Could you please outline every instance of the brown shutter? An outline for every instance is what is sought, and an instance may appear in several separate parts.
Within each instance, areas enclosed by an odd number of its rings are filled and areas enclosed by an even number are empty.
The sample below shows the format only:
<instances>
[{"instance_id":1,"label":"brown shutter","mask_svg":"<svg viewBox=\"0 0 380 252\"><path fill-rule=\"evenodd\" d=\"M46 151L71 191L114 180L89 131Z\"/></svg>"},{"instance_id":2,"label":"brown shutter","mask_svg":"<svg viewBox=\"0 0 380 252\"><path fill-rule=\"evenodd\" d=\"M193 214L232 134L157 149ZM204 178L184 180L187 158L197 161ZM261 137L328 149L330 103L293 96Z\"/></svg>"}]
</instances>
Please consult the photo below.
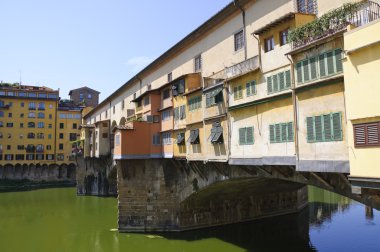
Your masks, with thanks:
<instances>
[{"instance_id":1,"label":"brown shutter","mask_svg":"<svg viewBox=\"0 0 380 252\"><path fill-rule=\"evenodd\" d=\"M369 123L353 125L354 131L354 141L355 147L365 147L376 146L380 146L380 122L375 122L377 123Z\"/></svg>"}]
</instances>

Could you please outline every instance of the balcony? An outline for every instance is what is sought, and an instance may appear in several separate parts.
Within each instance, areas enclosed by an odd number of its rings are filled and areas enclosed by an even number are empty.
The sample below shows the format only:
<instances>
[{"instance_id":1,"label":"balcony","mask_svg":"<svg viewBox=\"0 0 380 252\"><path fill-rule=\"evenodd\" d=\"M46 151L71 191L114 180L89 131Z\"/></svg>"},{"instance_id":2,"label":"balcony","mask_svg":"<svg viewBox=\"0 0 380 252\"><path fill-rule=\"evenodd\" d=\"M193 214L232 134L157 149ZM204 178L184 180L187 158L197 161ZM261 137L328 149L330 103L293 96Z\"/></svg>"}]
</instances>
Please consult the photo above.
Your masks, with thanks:
<instances>
[{"instance_id":1,"label":"balcony","mask_svg":"<svg viewBox=\"0 0 380 252\"><path fill-rule=\"evenodd\" d=\"M236 78L234 77L240 76L251 71L255 70L259 68L259 63L258 56L256 56L239 63L225 69L225 75L227 79Z\"/></svg>"},{"instance_id":2,"label":"balcony","mask_svg":"<svg viewBox=\"0 0 380 252\"><path fill-rule=\"evenodd\" d=\"M380 18L380 5L371 1L363 1L361 2L344 4L343 6L328 12L317 19L303 26L297 28L289 32L289 42L291 42L293 51L300 48L311 44L320 40L345 31L348 25L353 25L357 27L361 26Z\"/></svg>"}]
</instances>

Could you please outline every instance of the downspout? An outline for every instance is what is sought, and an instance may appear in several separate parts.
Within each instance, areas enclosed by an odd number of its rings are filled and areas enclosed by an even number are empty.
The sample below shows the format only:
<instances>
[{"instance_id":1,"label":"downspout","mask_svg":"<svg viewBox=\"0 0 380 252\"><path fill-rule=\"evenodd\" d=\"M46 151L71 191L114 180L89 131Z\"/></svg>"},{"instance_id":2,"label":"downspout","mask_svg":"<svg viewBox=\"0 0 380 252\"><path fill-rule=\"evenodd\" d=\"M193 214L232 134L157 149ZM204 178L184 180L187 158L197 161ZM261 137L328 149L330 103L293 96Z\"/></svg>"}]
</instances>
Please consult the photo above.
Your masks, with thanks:
<instances>
[{"instance_id":1,"label":"downspout","mask_svg":"<svg viewBox=\"0 0 380 252\"><path fill-rule=\"evenodd\" d=\"M288 56L290 55L286 55L286 56L289 61L291 65L291 72L292 88L291 86L292 94L293 114L294 125L293 126L294 130L294 134L296 161L296 167L297 169L299 158L299 150L298 131L298 114L297 99L295 89L295 80L294 67L294 63L291 57Z\"/></svg>"},{"instance_id":2,"label":"downspout","mask_svg":"<svg viewBox=\"0 0 380 252\"><path fill-rule=\"evenodd\" d=\"M259 65L260 69L262 69L262 65L261 52L261 46L260 37L255 36L255 34L254 33L250 34L257 40L258 46L258 53Z\"/></svg>"},{"instance_id":3,"label":"downspout","mask_svg":"<svg viewBox=\"0 0 380 252\"><path fill-rule=\"evenodd\" d=\"M234 0L234 5L238 8L239 8L242 14L243 24L244 43L244 55L246 61L247 59L247 49L246 32L246 24L245 11L242 7L238 2L238 0Z\"/></svg>"}]
</instances>

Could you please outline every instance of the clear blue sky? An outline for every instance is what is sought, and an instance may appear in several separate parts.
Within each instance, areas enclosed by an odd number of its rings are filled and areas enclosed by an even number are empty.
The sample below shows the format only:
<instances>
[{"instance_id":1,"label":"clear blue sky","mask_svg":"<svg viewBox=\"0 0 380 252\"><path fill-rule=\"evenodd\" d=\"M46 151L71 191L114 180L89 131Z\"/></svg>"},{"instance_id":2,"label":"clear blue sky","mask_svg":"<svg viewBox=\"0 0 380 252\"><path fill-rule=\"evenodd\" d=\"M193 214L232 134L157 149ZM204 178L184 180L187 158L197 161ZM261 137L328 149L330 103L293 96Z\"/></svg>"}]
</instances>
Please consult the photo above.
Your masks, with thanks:
<instances>
[{"instance_id":1,"label":"clear blue sky","mask_svg":"<svg viewBox=\"0 0 380 252\"><path fill-rule=\"evenodd\" d=\"M69 90L75 88L86 85L101 92L101 101L136 74L140 70L229 3L231 0L122 0L66 0L62 1L54 0L0 0L1 15L0 30L1 37L0 48L0 79L4 82L18 82L21 70L22 81L23 85L45 85L56 89L60 88L62 98L67 98Z\"/></svg>"}]
</instances>

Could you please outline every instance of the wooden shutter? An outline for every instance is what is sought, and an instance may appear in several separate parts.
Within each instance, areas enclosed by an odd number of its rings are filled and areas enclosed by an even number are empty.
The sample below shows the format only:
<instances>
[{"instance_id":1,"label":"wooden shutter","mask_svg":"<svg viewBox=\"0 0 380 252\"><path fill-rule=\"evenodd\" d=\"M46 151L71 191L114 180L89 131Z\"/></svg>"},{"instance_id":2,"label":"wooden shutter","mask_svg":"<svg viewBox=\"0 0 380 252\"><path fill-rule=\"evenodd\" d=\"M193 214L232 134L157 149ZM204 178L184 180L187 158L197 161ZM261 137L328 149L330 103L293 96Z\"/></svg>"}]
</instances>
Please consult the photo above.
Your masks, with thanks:
<instances>
[{"instance_id":1,"label":"wooden shutter","mask_svg":"<svg viewBox=\"0 0 380 252\"><path fill-rule=\"evenodd\" d=\"M273 75L273 90L274 92L278 92L279 90L278 75L276 74L277 75Z\"/></svg>"},{"instance_id":2,"label":"wooden shutter","mask_svg":"<svg viewBox=\"0 0 380 252\"><path fill-rule=\"evenodd\" d=\"M281 126L281 142L286 142L287 140L287 134L288 136L287 131L287 125L286 123L282 123Z\"/></svg>"},{"instance_id":3,"label":"wooden shutter","mask_svg":"<svg viewBox=\"0 0 380 252\"><path fill-rule=\"evenodd\" d=\"M287 70L285 73L285 86L286 88L290 88L291 86L291 75L290 70Z\"/></svg>"},{"instance_id":4,"label":"wooden shutter","mask_svg":"<svg viewBox=\"0 0 380 252\"><path fill-rule=\"evenodd\" d=\"M275 124L275 140L277 143L281 141L281 128L280 124Z\"/></svg>"},{"instance_id":5,"label":"wooden shutter","mask_svg":"<svg viewBox=\"0 0 380 252\"><path fill-rule=\"evenodd\" d=\"M342 58L342 50L340 49L336 49L334 52L335 63L336 67L336 72L338 73L343 71Z\"/></svg>"},{"instance_id":6,"label":"wooden shutter","mask_svg":"<svg viewBox=\"0 0 380 252\"><path fill-rule=\"evenodd\" d=\"M278 74L279 82L279 90L284 90L285 88L285 79L284 72L282 72Z\"/></svg>"},{"instance_id":7,"label":"wooden shutter","mask_svg":"<svg viewBox=\"0 0 380 252\"><path fill-rule=\"evenodd\" d=\"M341 114L342 113L333 113L332 116L332 120L333 136L333 140L337 141L342 140L342 126L341 119L342 121Z\"/></svg>"},{"instance_id":8,"label":"wooden shutter","mask_svg":"<svg viewBox=\"0 0 380 252\"><path fill-rule=\"evenodd\" d=\"M289 122L288 124L287 122L287 128L288 136L287 141L292 142L290 141L294 141L294 131L293 122Z\"/></svg>"},{"instance_id":9,"label":"wooden shutter","mask_svg":"<svg viewBox=\"0 0 380 252\"><path fill-rule=\"evenodd\" d=\"M302 75L302 63L300 62L299 61L296 65L297 79L297 83L301 83L303 82Z\"/></svg>"},{"instance_id":10,"label":"wooden shutter","mask_svg":"<svg viewBox=\"0 0 380 252\"><path fill-rule=\"evenodd\" d=\"M238 99L242 99L243 98L243 94L242 87L241 85L239 86L238 87Z\"/></svg>"},{"instance_id":11,"label":"wooden shutter","mask_svg":"<svg viewBox=\"0 0 380 252\"><path fill-rule=\"evenodd\" d=\"M328 141L332 140L332 131L331 122L331 118L330 114L326 115L323 115L323 121L324 133L324 137L325 141Z\"/></svg>"},{"instance_id":12,"label":"wooden shutter","mask_svg":"<svg viewBox=\"0 0 380 252\"><path fill-rule=\"evenodd\" d=\"M317 74L316 61L316 57L314 57L312 58L309 59L310 64L309 62L310 66L310 79L312 80L317 78Z\"/></svg>"},{"instance_id":13,"label":"wooden shutter","mask_svg":"<svg viewBox=\"0 0 380 252\"><path fill-rule=\"evenodd\" d=\"M248 144L252 144L254 143L253 128L254 127L250 127L246 128L246 143Z\"/></svg>"},{"instance_id":14,"label":"wooden shutter","mask_svg":"<svg viewBox=\"0 0 380 252\"><path fill-rule=\"evenodd\" d=\"M335 73L334 66L334 61L333 52L329 52L326 54L327 60L327 71L328 75L330 75Z\"/></svg>"},{"instance_id":15,"label":"wooden shutter","mask_svg":"<svg viewBox=\"0 0 380 252\"><path fill-rule=\"evenodd\" d=\"M325 77L326 75L326 69L325 54L321 54L320 56L319 54L319 63L320 77Z\"/></svg>"},{"instance_id":16,"label":"wooden shutter","mask_svg":"<svg viewBox=\"0 0 380 252\"><path fill-rule=\"evenodd\" d=\"M308 81L310 80L309 69L309 62L308 60L304 60L302 63L303 73L303 78L304 82Z\"/></svg>"},{"instance_id":17,"label":"wooden shutter","mask_svg":"<svg viewBox=\"0 0 380 252\"><path fill-rule=\"evenodd\" d=\"M367 141L366 140L366 125L354 125L354 140L355 146L366 146Z\"/></svg>"},{"instance_id":18,"label":"wooden shutter","mask_svg":"<svg viewBox=\"0 0 380 252\"><path fill-rule=\"evenodd\" d=\"M246 137L245 139L246 133L246 128L240 128L239 131L239 141L240 145L242 145L246 144Z\"/></svg>"},{"instance_id":19,"label":"wooden shutter","mask_svg":"<svg viewBox=\"0 0 380 252\"><path fill-rule=\"evenodd\" d=\"M250 96L251 94L251 83L249 82L247 83L246 84L246 96Z\"/></svg>"},{"instance_id":20,"label":"wooden shutter","mask_svg":"<svg viewBox=\"0 0 380 252\"><path fill-rule=\"evenodd\" d=\"M315 138L314 137L314 121L313 117L307 117L306 124L307 122L307 138L308 142L314 142Z\"/></svg>"},{"instance_id":21,"label":"wooden shutter","mask_svg":"<svg viewBox=\"0 0 380 252\"><path fill-rule=\"evenodd\" d=\"M272 93L273 92L272 81L272 76L268 76L270 77L267 77L267 87L268 93Z\"/></svg>"},{"instance_id":22,"label":"wooden shutter","mask_svg":"<svg viewBox=\"0 0 380 252\"><path fill-rule=\"evenodd\" d=\"M355 147L363 147L380 146L380 122L377 122L373 123L368 123L356 125L353 126L354 130L354 139Z\"/></svg>"},{"instance_id":23,"label":"wooden shutter","mask_svg":"<svg viewBox=\"0 0 380 252\"><path fill-rule=\"evenodd\" d=\"M367 144L370 145L378 145L379 143L379 124L377 123L375 124L371 124L367 125Z\"/></svg>"},{"instance_id":24,"label":"wooden shutter","mask_svg":"<svg viewBox=\"0 0 380 252\"><path fill-rule=\"evenodd\" d=\"M275 127L274 125L270 125L269 127L270 137L269 137L270 139L270 143L274 143L275 141Z\"/></svg>"},{"instance_id":25,"label":"wooden shutter","mask_svg":"<svg viewBox=\"0 0 380 252\"><path fill-rule=\"evenodd\" d=\"M237 98L238 94L237 95L238 89L238 88L236 85L233 90L234 96L234 100L235 100L239 99Z\"/></svg>"},{"instance_id":26,"label":"wooden shutter","mask_svg":"<svg viewBox=\"0 0 380 252\"><path fill-rule=\"evenodd\" d=\"M319 142L323 141L323 137L322 122L322 116L315 116L314 119L315 135L315 141Z\"/></svg>"},{"instance_id":27,"label":"wooden shutter","mask_svg":"<svg viewBox=\"0 0 380 252\"><path fill-rule=\"evenodd\" d=\"M256 81L251 81L251 91L252 95L256 93Z\"/></svg>"}]
</instances>

